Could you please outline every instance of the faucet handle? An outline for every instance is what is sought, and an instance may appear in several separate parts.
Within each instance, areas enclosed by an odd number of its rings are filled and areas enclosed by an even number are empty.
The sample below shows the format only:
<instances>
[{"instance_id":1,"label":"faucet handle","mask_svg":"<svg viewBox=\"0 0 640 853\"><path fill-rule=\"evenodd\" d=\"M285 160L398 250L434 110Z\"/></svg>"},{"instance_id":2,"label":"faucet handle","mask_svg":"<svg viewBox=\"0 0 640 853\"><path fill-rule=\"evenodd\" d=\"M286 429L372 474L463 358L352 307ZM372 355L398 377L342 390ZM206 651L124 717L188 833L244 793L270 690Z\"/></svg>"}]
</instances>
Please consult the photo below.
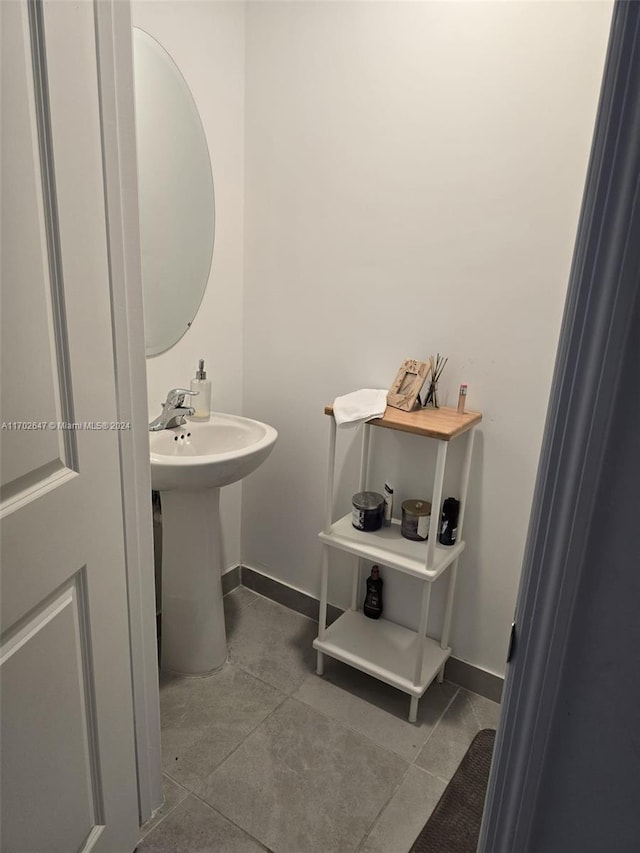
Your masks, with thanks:
<instances>
[{"instance_id":1,"label":"faucet handle","mask_svg":"<svg viewBox=\"0 0 640 853\"><path fill-rule=\"evenodd\" d=\"M177 388L168 392L165 405L168 404L179 407L183 405L185 396L189 395L193 396L198 394L200 392Z\"/></svg>"}]
</instances>

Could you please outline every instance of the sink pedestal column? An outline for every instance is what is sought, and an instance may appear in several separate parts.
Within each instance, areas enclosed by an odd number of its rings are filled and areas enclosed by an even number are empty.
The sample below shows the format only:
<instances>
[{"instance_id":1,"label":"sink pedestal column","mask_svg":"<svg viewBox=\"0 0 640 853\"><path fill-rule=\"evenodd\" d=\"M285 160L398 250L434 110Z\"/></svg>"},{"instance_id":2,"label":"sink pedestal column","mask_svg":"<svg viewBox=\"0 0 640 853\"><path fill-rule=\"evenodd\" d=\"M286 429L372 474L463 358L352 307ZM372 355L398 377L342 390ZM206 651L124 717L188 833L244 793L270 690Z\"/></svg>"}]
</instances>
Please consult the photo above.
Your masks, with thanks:
<instances>
[{"instance_id":1,"label":"sink pedestal column","mask_svg":"<svg viewBox=\"0 0 640 853\"><path fill-rule=\"evenodd\" d=\"M219 503L220 488L198 490L178 489L161 492L162 518L162 611L161 664L163 670L190 675L206 675L221 667L226 662L227 650L221 577L222 561Z\"/></svg>"}]
</instances>

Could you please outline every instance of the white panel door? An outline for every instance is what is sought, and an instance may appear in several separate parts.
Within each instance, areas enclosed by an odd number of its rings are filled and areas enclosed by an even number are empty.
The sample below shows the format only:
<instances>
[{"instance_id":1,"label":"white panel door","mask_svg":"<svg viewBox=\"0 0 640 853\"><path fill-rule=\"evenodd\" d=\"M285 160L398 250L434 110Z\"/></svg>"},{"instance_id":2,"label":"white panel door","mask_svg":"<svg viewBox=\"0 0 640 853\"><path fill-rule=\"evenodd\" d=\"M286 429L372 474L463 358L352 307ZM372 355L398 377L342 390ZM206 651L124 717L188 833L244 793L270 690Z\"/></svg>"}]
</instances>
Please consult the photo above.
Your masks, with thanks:
<instances>
[{"instance_id":1,"label":"white panel door","mask_svg":"<svg viewBox=\"0 0 640 853\"><path fill-rule=\"evenodd\" d=\"M1 2L2 174L0 462L1 587L0 640L1 853L68 853L91 850L101 853L131 853L137 841L138 818L120 466L112 329L93 4L89 2Z\"/></svg>"}]
</instances>

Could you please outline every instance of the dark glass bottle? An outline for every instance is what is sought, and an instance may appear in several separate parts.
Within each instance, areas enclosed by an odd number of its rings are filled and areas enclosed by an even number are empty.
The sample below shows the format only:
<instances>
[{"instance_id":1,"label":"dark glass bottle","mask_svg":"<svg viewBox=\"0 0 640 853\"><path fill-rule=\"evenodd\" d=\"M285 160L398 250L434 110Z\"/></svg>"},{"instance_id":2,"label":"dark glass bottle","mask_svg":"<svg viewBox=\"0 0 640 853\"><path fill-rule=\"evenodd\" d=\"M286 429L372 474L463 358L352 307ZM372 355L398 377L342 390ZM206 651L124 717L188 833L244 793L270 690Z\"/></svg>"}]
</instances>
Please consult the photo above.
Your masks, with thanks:
<instances>
[{"instance_id":1,"label":"dark glass bottle","mask_svg":"<svg viewBox=\"0 0 640 853\"><path fill-rule=\"evenodd\" d=\"M451 546L456 543L457 535L458 520L460 505L459 501L452 497L448 497L443 504L439 540L442 545Z\"/></svg>"},{"instance_id":2,"label":"dark glass bottle","mask_svg":"<svg viewBox=\"0 0 640 853\"><path fill-rule=\"evenodd\" d=\"M366 581L367 591L363 607L363 611L366 616L370 618L377 619L381 616L383 608L382 597L382 591L383 581L379 574L379 567L375 564L372 568L370 577Z\"/></svg>"}]
</instances>

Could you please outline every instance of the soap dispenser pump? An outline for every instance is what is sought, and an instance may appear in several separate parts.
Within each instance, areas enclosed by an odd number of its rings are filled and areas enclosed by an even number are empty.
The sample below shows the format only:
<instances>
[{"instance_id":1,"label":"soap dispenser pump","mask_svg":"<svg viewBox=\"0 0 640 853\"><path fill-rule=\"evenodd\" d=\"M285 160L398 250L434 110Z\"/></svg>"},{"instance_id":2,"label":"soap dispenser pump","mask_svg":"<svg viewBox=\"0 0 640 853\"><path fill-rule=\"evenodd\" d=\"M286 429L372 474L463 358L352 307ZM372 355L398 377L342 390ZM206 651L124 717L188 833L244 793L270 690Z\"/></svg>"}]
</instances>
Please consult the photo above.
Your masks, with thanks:
<instances>
[{"instance_id":1,"label":"soap dispenser pump","mask_svg":"<svg viewBox=\"0 0 640 853\"><path fill-rule=\"evenodd\" d=\"M198 395L192 398L191 403L195 408L194 418L200 420L208 420L210 415L211 405L211 381L206 378L206 372L204 368L204 359L200 359L198 368L195 375L190 384L191 391L197 391Z\"/></svg>"}]
</instances>

